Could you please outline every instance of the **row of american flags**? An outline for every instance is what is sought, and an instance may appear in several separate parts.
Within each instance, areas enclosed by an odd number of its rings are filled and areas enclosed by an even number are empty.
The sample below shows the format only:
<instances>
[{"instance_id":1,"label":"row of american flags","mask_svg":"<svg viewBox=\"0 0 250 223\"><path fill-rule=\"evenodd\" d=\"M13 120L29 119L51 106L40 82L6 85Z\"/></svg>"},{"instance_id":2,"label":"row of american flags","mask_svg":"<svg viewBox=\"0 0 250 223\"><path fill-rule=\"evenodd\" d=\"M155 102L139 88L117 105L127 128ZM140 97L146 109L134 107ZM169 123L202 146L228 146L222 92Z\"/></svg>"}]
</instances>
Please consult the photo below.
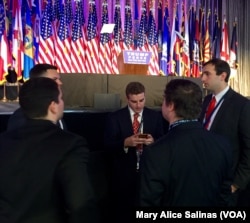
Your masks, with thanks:
<instances>
[{"instance_id":1,"label":"row of american flags","mask_svg":"<svg viewBox=\"0 0 250 223\"><path fill-rule=\"evenodd\" d=\"M61 73L82 73L119 74L118 56L124 50L151 51L152 55L148 68L148 75L172 75L192 77L199 77L203 63L214 57L218 57L228 61L233 69L237 69L237 41L236 20L233 25L231 42L225 15L219 16L221 10L217 0L209 1L214 3L202 5L198 0L178 0L174 1L160 0L69 0L0 0L0 84L5 83L9 67L14 67L18 80L29 80L29 70L35 63L49 63L57 66ZM115 26L112 33L100 33L102 26L113 22Z\"/></svg>"}]
</instances>

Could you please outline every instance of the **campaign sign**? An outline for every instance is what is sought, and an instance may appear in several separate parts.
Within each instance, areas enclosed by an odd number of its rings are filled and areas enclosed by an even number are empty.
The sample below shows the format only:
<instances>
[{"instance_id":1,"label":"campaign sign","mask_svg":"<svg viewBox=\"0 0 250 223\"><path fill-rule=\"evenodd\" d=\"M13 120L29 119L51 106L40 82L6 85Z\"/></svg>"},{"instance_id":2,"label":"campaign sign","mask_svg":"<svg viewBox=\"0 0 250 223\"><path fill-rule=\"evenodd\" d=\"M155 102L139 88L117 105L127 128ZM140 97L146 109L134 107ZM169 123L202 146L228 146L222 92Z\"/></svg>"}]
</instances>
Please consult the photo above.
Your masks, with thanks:
<instances>
[{"instance_id":1,"label":"campaign sign","mask_svg":"<svg viewBox=\"0 0 250 223\"><path fill-rule=\"evenodd\" d=\"M153 52L143 51L138 51L128 50L124 50L123 53L124 63L129 64L149 64L152 53Z\"/></svg>"}]
</instances>

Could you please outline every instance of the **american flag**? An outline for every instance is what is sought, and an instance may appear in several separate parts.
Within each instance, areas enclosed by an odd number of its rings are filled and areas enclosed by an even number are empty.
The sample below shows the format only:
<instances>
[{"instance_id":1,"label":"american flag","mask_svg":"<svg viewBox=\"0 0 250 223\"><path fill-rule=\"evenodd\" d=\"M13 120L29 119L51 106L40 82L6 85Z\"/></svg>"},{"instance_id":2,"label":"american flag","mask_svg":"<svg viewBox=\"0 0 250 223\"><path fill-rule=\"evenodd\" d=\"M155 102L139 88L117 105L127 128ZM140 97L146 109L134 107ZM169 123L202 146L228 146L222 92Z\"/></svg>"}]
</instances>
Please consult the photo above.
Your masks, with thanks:
<instances>
[{"instance_id":1,"label":"american flag","mask_svg":"<svg viewBox=\"0 0 250 223\"><path fill-rule=\"evenodd\" d=\"M153 9L151 9L149 13L149 22L148 43L149 51L153 53L152 54L149 65L149 75L159 75L159 71L158 54L158 38L157 34L156 25L153 13Z\"/></svg>"},{"instance_id":2,"label":"american flag","mask_svg":"<svg viewBox=\"0 0 250 223\"><path fill-rule=\"evenodd\" d=\"M67 9L63 3L62 5L62 12L61 17L59 22L59 26L56 44L56 65L62 73L67 73L71 71L71 55L70 57L71 51L71 44L69 32L69 28L66 20L67 10Z\"/></svg>"},{"instance_id":3,"label":"american flag","mask_svg":"<svg viewBox=\"0 0 250 223\"><path fill-rule=\"evenodd\" d=\"M67 24L70 24L71 23L73 19L72 6L71 0L65 0L66 2L66 20Z\"/></svg>"},{"instance_id":4,"label":"american flag","mask_svg":"<svg viewBox=\"0 0 250 223\"><path fill-rule=\"evenodd\" d=\"M122 35L121 30L122 32L121 21L121 9L120 5L119 0L116 1L115 9L114 20L115 24L114 31L114 37L112 43L112 64L113 74L119 74L118 65L118 57L119 55L122 51Z\"/></svg>"},{"instance_id":5,"label":"american flag","mask_svg":"<svg viewBox=\"0 0 250 223\"><path fill-rule=\"evenodd\" d=\"M72 30L71 53L71 61L72 63L71 72L82 73L80 72L85 73L86 71L84 63L85 57L85 52L83 35L82 22L83 13L81 12L82 8L82 6L80 2L76 1L75 3L76 5L76 9L74 17Z\"/></svg>"},{"instance_id":6,"label":"american flag","mask_svg":"<svg viewBox=\"0 0 250 223\"><path fill-rule=\"evenodd\" d=\"M49 1L45 6L45 9L42 17L41 24L41 31L40 36L39 49L38 62L41 63L45 63L52 64L52 66L55 62L55 56L54 41L54 37L52 29L51 16L51 5Z\"/></svg>"},{"instance_id":7,"label":"american flag","mask_svg":"<svg viewBox=\"0 0 250 223\"><path fill-rule=\"evenodd\" d=\"M142 8L142 12L140 21L138 37L138 45L137 45L139 49L139 50L146 51L147 51L147 38L146 34L147 30L147 14L146 5L146 1L144 1L143 4Z\"/></svg>"},{"instance_id":8,"label":"american flag","mask_svg":"<svg viewBox=\"0 0 250 223\"><path fill-rule=\"evenodd\" d=\"M59 22L60 18L60 13L61 15L60 6L61 0L53 0L52 4L51 2L52 6L52 21L58 20Z\"/></svg>"},{"instance_id":9,"label":"american flag","mask_svg":"<svg viewBox=\"0 0 250 223\"><path fill-rule=\"evenodd\" d=\"M52 27L54 35L54 38L57 39L57 31L59 23L61 17L64 12L62 10L62 0L53 0L50 2L51 6L51 17Z\"/></svg>"},{"instance_id":10,"label":"american flag","mask_svg":"<svg viewBox=\"0 0 250 223\"><path fill-rule=\"evenodd\" d=\"M79 6L80 10L79 8L80 14L80 23L83 27L85 23L85 19L83 11L84 13L84 5L83 0L79 0L77 1L79 4Z\"/></svg>"},{"instance_id":11,"label":"american flag","mask_svg":"<svg viewBox=\"0 0 250 223\"><path fill-rule=\"evenodd\" d=\"M138 36L139 28L139 17L138 4L137 0L134 0L134 49L138 48L137 47Z\"/></svg>"},{"instance_id":12,"label":"american flag","mask_svg":"<svg viewBox=\"0 0 250 223\"><path fill-rule=\"evenodd\" d=\"M100 40L99 59L99 73L107 74L111 74L112 72L111 50L110 45L110 38L109 33L101 33L100 36ZM104 24L108 24L108 5L106 0L104 0L102 6L102 27Z\"/></svg>"},{"instance_id":13,"label":"american flag","mask_svg":"<svg viewBox=\"0 0 250 223\"><path fill-rule=\"evenodd\" d=\"M89 2L89 13L87 29L87 37L88 37L86 53L86 65L87 73L98 73L98 61L99 55L98 48L97 29L97 17L96 6L95 1L91 0Z\"/></svg>"},{"instance_id":14,"label":"american flag","mask_svg":"<svg viewBox=\"0 0 250 223\"><path fill-rule=\"evenodd\" d=\"M133 44L132 27L132 21L131 8L129 4L128 3L125 7L125 18L124 35L124 49L127 50L131 50L133 48Z\"/></svg>"}]
</instances>

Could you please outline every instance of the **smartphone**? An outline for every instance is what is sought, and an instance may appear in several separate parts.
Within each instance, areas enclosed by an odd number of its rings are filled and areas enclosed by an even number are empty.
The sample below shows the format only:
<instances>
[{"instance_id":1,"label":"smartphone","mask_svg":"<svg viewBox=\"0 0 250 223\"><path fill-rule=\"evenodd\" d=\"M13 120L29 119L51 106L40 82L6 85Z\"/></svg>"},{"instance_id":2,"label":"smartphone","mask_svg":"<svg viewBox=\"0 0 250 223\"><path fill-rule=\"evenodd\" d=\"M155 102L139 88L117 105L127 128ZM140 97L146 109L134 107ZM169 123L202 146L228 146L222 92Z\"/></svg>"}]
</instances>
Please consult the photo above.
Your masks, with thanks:
<instances>
[{"instance_id":1,"label":"smartphone","mask_svg":"<svg viewBox=\"0 0 250 223\"><path fill-rule=\"evenodd\" d=\"M139 138L147 138L148 136L148 134L139 134Z\"/></svg>"}]
</instances>

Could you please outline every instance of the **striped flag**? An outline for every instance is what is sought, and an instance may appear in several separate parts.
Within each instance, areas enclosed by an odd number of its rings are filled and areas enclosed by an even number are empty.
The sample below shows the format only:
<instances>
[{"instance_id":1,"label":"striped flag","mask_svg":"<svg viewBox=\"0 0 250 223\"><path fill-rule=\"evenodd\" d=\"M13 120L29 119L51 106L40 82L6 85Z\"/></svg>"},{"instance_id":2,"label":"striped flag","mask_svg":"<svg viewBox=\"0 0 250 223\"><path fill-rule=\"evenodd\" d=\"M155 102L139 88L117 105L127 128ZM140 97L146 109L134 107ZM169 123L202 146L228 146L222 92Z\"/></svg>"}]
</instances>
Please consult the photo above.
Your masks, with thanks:
<instances>
[{"instance_id":1,"label":"striped flag","mask_svg":"<svg viewBox=\"0 0 250 223\"><path fill-rule=\"evenodd\" d=\"M60 19L61 13L61 9L60 9L62 2L62 0L53 0L52 5L52 18L53 16L52 21L58 20L57 21L61 20Z\"/></svg>"},{"instance_id":2,"label":"striped flag","mask_svg":"<svg viewBox=\"0 0 250 223\"><path fill-rule=\"evenodd\" d=\"M200 39L198 38L200 37L199 26L198 17L196 17L195 24L195 36L193 44L194 48L193 49L193 57L192 72L192 76L195 77L199 77L200 75L200 59L199 42Z\"/></svg>"},{"instance_id":3,"label":"striped flag","mask_svg":"<svg viewBox=\"0 0 250 223\"><path fill-rule=\"evenodd\" d=\"M98 73L98 60L99 56L98 47L97 28L97 18L96 5L94 0L89 0L89 13L87 29L87 36L88 40L87 43L87 47L85 56L86 58L85 62L87 71L87 73Z\"/></svg>"},{"instance_id":4,"label":"striped flag","mask_svg":"<svg viewBox=\"0 0 250 223\"><path fill-rule=\"evenodd\" d=\"M108 33L101 33L100 36L100 40L99 59L99 73L105 74L111 74L112 72L111 52L110 43L110 34ZM102 9L102 26L109 23L108 14L108 5L106 0L103 0Z\"/></svg>"},{"instance_id":5,"label":"striped flag","mask_svg":"<svg viewBox=\"0 0 250 223\"><path fill-rule=\"evenodd\" d=\"M25 29L24 48L24 64L23 77L24 81L28 80L29 78L29 73L30 69L34 66L34 58L33 35L33 31L31 21L31 12L29 7L27 4L26 9L26 20Z\"/></svg>"},{"instance_id":6,"label":"striped flag","mask_svg":"<svg viewBox=\"0 0 250 223\"><path fill-rule=\"evenodd\" d=\"M139 28L139 16L138 5L138 1L136 0L134 0L134 49L138 48L137 47L138 36Z\"/></svg>"},{"instance_id":7,"label":"striped flag","mask_svg":"<svg viewBox=\"0 0 250 223\"><path fill-rule=\"evenodd\" d=\"M139 50L146 51L148 50L147 43L147 35L146 37L147 29L147 15L146 2L145 0L143 1L141 17L140 21L138 37L138 42L137 42Z\"/></svg>"},{"instance_id":8,"label":"striped flag","mask_svg":"<svg viewBox=\"0 0 250 223\"><path fill-rule=\"evenodd\" d=\"M133 46L133 42L132 29L132 21L131 8L128 2L125 7L125 17L124 34L124 47L122 47L126 50L132 50Z\"/></svg>"},{"instance_id":9,"label":"striped flag","mask_svg":"<svg viewBox=\"0 0 250 223\"><path fill-rule=\"evenodd\" d=\"M62 11L61 16L59 21L59 25L56 42L56 52L55 50L56 58L56 66L59 68L60 72L65 73L71 72L71 39L69 33L69 28L67 22L67 9L65 4L62 4Z\"/></svg>"},{"instance_id":10,"label":"striped flag","mask_svg":"<svg viewBox=\"0 0 250 223\"><path fill-rule=\"evenodd\" d=\"M232 78L236 76L237 74L238 63L237 52L238 45L237 36L237 32L236 28L237 24L238 23L234 22L232 34L232 36L230 48L230 61L231 73L230 78Z\"/></svg>"},{"instance_id":11,"label":"striped flag","mask_svg":"<svg viewBox=\"0 0 250 223\"><path fill-rule=\"evenodd\" d=\"M70 0L63 0L66 1L66 6L65 4L66 10L66 23L69 25L73 20L73 14L72 5L72 1Z\"/></svg>"},{"instance_id":12,"label":"striped flag","mask_svg":"<svg viewBox=\"0 0 250 223\"><path fill-rule=\"evenodd\" d=\"M46 3L44 12L42 16L41 23L41 31L39 41L40 39L39 45L39 49L38 62L41 63L46 63L54 65L55 63L55 59L54 36L52 31L52 27L51 6L51 0L50 0Z\"/></svg>"},{"instance_id":13,"label":"striped flag","mask_svg":"<svg viewBox=\"0 0 250 223\"><path fill-rule=\"evenodd\" d=\"M163 26L162 22L163 20L163 16L162 3L160 0L158 3L158 10L157 8L158 14L158 22L157 27L158 31L157 29L158 43L158 61L160 67L160 60L162 56L162 43L163 35L162 37L163 31ZM159 74L162 75L162 71L159 71Z\"/></svg>"},{"instance_id":14,"label":"striped flag","mask_svg":"<svg viewBox=\"0 0 250 223\"><path fill-rule=\"evenodd\" d=\"M121 17L121 9L120 5L119 0L116 1L115 9L114 20L115 24L114 31L114 36L112 44L112 64L113 74L119 74L118 65L118 57L119 55L122 51L123 46L122 37Z\"/></svg>"},{"instance_id":15,"label":"striped flag","mask_svg":"<svg viewBox=\"0 0 250 223\"><path fill-rule=\"evenodd\" d=\"M223 26L222 30L221 47L221 51L220 55L222 57L220 57L221 59L226 61L229 62L230 54L229 48L229 44L228 29L226 19L224 18Z\"/></svg>"},{"instance_id":16,"label":"striped flag","mask_svg":"<svg viewBox=\"0 0 250 223\"><path fill-rule=\"evenodd\" d=\"M5 77L8 73L8 67L12 64L10 64L11 62L10 53L7 39L5 22L6 16L5 8L4 5L3 0L0 0L0 85L1 85L6 81L5 78Z\"/></svg>"},{"instance_id":17,"label":"striped flag","mask_svg":"<svg viewBox=\"0 0 250 223\"><path fill-rule=\"evenodd\" d=\"M171 36L170 55L170 73L177 75L180 75L181 67L180 54L181 38L180 38L181 36L179 32L179 21L178 8L178 4L176 4L174 11L174 15L172 27Z\"/></svg>"},{"instance_id":18,"label":"striped flag","mask_svg":"<svg viewBox=\"0 0 250 223\"><path fill-rule=\"evenodd\" d=\"M13 14L15 15L15 19L13 31L13 44L12 53L14 60L13 68L14 66L17 74L17 79L20 80L22 79L23 61L23 31L21 13L21 2L19 1L14 1L15 4L13 8Z\"/></svg>"},{"instance_id":19,"label":"striped flag","mask_svg":"<svg viewBox=\"0 0 250 223\"><path fill-rule=\"evenodd\" d=\"M83 19L82 6L81 2L77 1L76 0L75 5L76 11L75 11L72 29L71 54L71 72L76 73L86 73L86 70L84 62L85 58L85 46L82 25L84 25Z\"/></svg>"},{"instance_id":20,"label":"striped flag","mask_svg":"<svg viewBox=\"0 0 250 223\"><path fill-rule=\"evenodd\" d=\"M189 46L190 43L189 38L188 21L187 16L185 10L184 13L184 30L183 32L184 34L182 42L182 75L186 77L190 77L190 63Z\"/></svg>"},{"instance_id":21,"label":"striped flag","mask_svg":"<svg viewBox=\"0 0 250 223\"><path fill-rule=\"evenodd\" d=\"M159 75L159 71L158 54L158 39L156 25L153 13L153 10L152 7L149 13L149 23L148 28L149 26L148 39L148 47L150 52L152 52L152 54L149 65L149 74L152 75Z\"/></svg>"},{"instance_id":22,"label":"striped flag","mask_svg":"<svg viewBox=\"0 0 250 223\"><path fill-rule=\"evenodd\" d=\"M162 48L162 55L160 64L161 70L161 72L165 75L169 74L168 73L168 67L170 51L170 38L171 40L170 33L170 21L169 14L168 5L166 5L165 9L163 29L163 36L162 43L163 41Z\"/></svg>"},{"instance_id":23,"label":"striped flag","mask_svg":"<svg viewBox=\"0 0 250 223\"><path fill-rule=\"evenodd\" d=\"M209 10L206 22L205 33L204 43L203 52L203 61L204 63L210 60L211 58L211 48L210 39L209 28L210 20L209 22L210 18L210 12Z\"/></svg>"}]
</instances>

